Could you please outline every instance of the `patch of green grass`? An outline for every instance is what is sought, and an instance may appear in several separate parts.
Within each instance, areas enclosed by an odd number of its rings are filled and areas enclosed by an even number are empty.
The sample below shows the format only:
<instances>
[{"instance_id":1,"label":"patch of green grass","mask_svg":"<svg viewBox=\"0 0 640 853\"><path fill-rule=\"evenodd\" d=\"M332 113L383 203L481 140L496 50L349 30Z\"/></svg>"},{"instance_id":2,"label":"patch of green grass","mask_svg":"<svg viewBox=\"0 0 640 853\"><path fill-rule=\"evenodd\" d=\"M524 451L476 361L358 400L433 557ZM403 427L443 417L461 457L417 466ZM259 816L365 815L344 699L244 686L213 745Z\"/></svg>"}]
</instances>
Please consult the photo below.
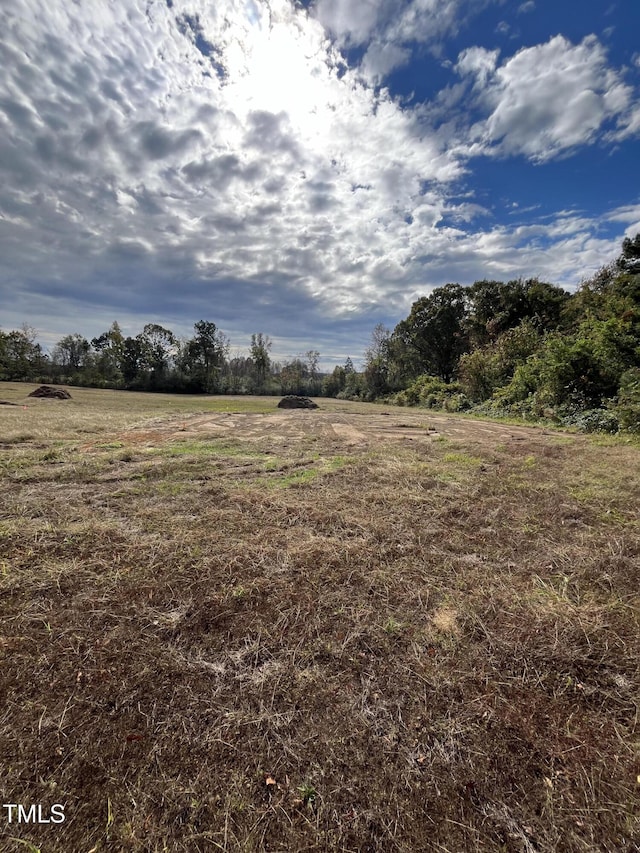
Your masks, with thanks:
<instances>
[{"instance_id":1,"label":"patch of green grass","mask_svg":"<svg viewBox=\"0 0 640 853\"><path fill-rule=\"evenodd\" d=\"M391 636L395 636L400 634L406 627L404 622L397 620L393 617L389 617L386 621L383 626L383 631L387 634Z\"/></svg>"},{"instance_id":2,"label":"patch of green grass","mask_svg":"<svg viewBox=\"0 0 640 853\"><path fill-rule=\"evenodd\" d=\"M317 797L317 792L314 786L307 782L306 782L297 789L304 805L310 807L314 805Z\"/></svg>"},{"instance_id":3,"label":"patch of green grass","mask_svg":"<svg viewBox=\"0 0 640 853\"><path fill-rule=\"evenodd\" d=\"M212 440L202 439L190 439L186 438L145 449L146 454L152 456L170 457L174 458L184 456L221 457L227 458L232 457L244 457L254 459L263 459L268 461L271 457L240 442L216 439Z\"/></svg>"},{"instance_id":4,"label":"patch of green grass","mask_svg":"<svg viewBox=\"0 0 640 853\"><path fill-rule=\"evenodd\" d=\"M318 475L320 473L318 469L312 468L302 470L298 470L281 478L275 479L272 481L275 486L279 488L287 488L305 485L314 480Z\"/></svg>"},{"instance_id":5,"label":"patch of green grass","mask_svg":"<svg viewBox=\"0 0 640 853\"><path fill-rule=\"evenodd\" d=\"M445 454L443 457L443 461L447 463L453 463L464 467L475 468L479 467L482 463L482 459L478 457L467 454L463 452L451 452Z\"/></svg>"}]
</instances>

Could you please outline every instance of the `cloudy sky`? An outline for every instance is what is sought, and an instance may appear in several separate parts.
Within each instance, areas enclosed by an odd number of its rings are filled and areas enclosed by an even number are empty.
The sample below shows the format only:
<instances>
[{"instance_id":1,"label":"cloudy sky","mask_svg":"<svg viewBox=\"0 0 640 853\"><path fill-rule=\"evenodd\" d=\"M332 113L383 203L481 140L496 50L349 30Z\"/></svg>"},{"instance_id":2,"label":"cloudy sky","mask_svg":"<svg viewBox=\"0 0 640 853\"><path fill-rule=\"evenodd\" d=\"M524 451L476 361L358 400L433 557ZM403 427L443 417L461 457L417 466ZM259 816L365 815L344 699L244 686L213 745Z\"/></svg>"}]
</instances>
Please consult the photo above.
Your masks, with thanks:
<instances>
[{"instance_id":1,"label":"cloudy sky","mask_svg":"<svg viewBox=\"0 0 640 853\"><path fill-rule=\"evenodd\" d=\"M326 368L350 355L358 362L376 323L393 326L406 316L414 299L445 283L535 276L570 288L618 254L622 237L640 232L640 47L640 4L635 0L584 0L578 5L549 0L112 0L12 0L0 9L0 329L8 330L29 322L47 347L71 331L95 337L117 319L126 334L137 334L146 322L157 322L186 337L198 319L212 320L228 335L235 350L246 350L253 331L271 335L276 358L318 348Z\"/></svg>"}]
</instances>

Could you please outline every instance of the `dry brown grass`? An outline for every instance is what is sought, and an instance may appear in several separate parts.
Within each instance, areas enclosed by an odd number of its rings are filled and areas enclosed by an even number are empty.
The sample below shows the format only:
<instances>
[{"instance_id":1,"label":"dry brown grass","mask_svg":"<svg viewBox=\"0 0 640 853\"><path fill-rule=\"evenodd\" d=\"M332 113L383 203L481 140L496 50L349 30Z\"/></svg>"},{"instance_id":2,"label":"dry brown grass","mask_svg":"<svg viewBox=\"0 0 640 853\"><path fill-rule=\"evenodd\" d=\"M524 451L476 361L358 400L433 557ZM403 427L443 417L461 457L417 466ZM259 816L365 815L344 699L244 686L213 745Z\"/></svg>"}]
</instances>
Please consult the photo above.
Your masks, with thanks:
<instances>
[{"instance_id":1,"label":"dry brown grass","mask_svg":"<svg viewBox=\"0 0 640 853\"><path fill-rule=\"evenodd\" d=\"M319 412L277 413L274 401L238 402L233 427L225 427L216 402L72 390L75 402L39 401L22 426L17 407L0 409L0 560L1 632L0 791L3 803L65 803L66 822L56 826L9 825L0 814L1 851L28 850L17 838L46 853L201 851L486 851L631 853L640 849L638 700L639 616L638 447L537 430L323 401Z\"/></svg>"}]
</instances>

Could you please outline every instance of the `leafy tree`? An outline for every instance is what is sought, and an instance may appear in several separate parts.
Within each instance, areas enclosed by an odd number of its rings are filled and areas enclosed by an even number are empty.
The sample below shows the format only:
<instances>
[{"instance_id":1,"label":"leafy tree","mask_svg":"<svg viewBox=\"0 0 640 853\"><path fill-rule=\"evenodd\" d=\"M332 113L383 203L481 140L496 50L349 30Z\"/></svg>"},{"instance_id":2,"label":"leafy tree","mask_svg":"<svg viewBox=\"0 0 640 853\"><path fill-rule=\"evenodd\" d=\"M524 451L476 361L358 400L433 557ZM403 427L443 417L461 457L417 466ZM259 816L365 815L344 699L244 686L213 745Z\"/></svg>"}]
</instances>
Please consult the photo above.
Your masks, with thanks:
<instances>
[{"instance_id":1,"label":"leafy tree","mask_svg":"<svg viewBox=\"0 0 640 853\"><path fill-rule=\"evenodd\" d=\"M621 429L625 431L640 434L640 367L634 367L624 372L621 377L617 395L615 410Z\"/></svg>"},{"instance_id":2,"label":"leafy tree","mask_svg":"<svg viewBox=\"0 0 640 853\"><path fill-rule=\"evenodd\" d=\"M16 330L6 333L1 333L0 346L0 379L16 381L27 381L38 378L41 374L47 370L48 360L42 351L40 344L35 342L36 331L25 324L21 330Z\"/></svg>"},{"instance_id":3,"label":"leafy tree","mask_svg":"<svg viewBox=\"0 0 640 853\"><path fill-rule=\"evenodd\" d=\"M280 377L281 391L283 395L292 394L300 395L308 392L309 369L307 363L300 358L296 358L284 364L280 372Z\"/></svg>"},{"instance_id":4,"label":"leafy tree","mask_svg":"<svg viewBox=\"0 0 640 853\"><path fill-rule=\"evenodd\" d=\"M372 332L370 345L365 353L365 367L364 374L369 396L375 398L387 393L390 389L389 379L391 356L391 332L383 324L378 323Z\"/></svg>"},{"instance_id":5,"label":"leafy tree","mask_svg":"<svg viewBox=\"0 0 640 853\"><path fill-rule=\"evenodd\" d=\"M265 386L266 378L270 370L271 364L269 353L272 347L272 343L269 337L260 332L252 335L250 352L259 391L263 391Z\"/></svg>"},{"instance_id":6,"label":"leafy tree","mask_svg":"<svg viewBox=\"0 0 640 853\"><path fill-rule=\"evenodd\" d=\"M85 364L91 348L90 343L80 334L66 335L58 342L53 351L52 356L53 363L60 365L66 373L77 373Z\"/></svg>"},{"instance_id":7,"label":"leafy tree","mask_svg":"<svg viewBox=\"0 0 640 853\"><path fill-rule=\"evenodd\" d=\"M121 369L124 381L127 387L131 387L143 372L145 365L145 347L139 335L136 338L128 337L123 341L121 360Z\"/></svg>"},{"instance_id":8,"label":"leafy tree","mask_svg":"<svg viewBox=\"0 0 640 853\"><path fill-rule=\"evenodd\" d=\"M176 341L173 332L155 323L144 325L143 331L138 337L143 360L146 365L151 371L151 385L156 388L168 369L170 359L174 352Z\"/></svg>"},{"instance_id":9,"label":"leafy tree","mask_svg":"<svg viewBox=\"0 0 640 853\"><path fill-rule=\"evenodd\" d=\"M616 266L621 272L633 275L640 275L640 232L633 239L629 238L624 239L622 245L622 254L616 262Z\"/></svg>"},{"instance_id":10,"label":"leafy tree","mask_svg":"<svg viewBox=\"0 0 640 853\"><path fill-rule=\"evenodd\" d=\"M450 381L456 370L459 356L468 349L468 338L464 324L466 312L466 290L458 284L448 284L435 289L429 297L423 297L413 304L409 317L396 326L393 336L405 362L404 369L415 377L423 373L427 373L438 376L446 382Z\"/></svg>"},{"instance_id":11,"label":"leafy tree","mask_svg":"<svg viewBox=\"0 0 640 853\"><path fill-rule=\"evenodd\" d=\"M322 383L321 394L326 397L337 397L339 393L344 390L346 383L346 372L344 366L336 366L331 374L325 377Z\"/></svg>"},{"instance_id":12,"label":"leafy tree","mask_svg":"<svg viewBox=\"0 0 640 853\"><path fill-rule=\"evenodd\" d=\"M563 324L564 310L571 297L564 289L534 278L524 281L520 279L507 282L482 280L474 283L467 291L469 309L466 324L474 347L481 346L493 340L506 331L517 326L525 319L529 319L539 330L550 331L555 330Z\"/></svg>"},{"instance_id":13,"label":"leafy tree","mask_svg":"<svg viewBox=\"0 0 640 853\"><path fill-rule=\"evenodd\" d=\"M307 394L316 395L321 391L321 383L319 378L318 365L320 357L320 352L317 350L310 350L306 352L306 360L308 368L309 380L307 390Z\"/></svg>"},{"instance_id":14,"label":"leafy tree","mask_svg":"<svg viewBox=\"0 0 640 853\"><path fill-rule=\"evenodd\" d=\"M542 338L532 321L527 319L514 329L509 329L495 341L462 356L459 365L459 376L461 384L469 399L476 401L488 400L496 390L510 381L518 365L522 364L540 347Z\"/></svg>"},{"instance_id":15,"label":"leafy tree","mask_svg":"<svg viewBox=\"0 0 640 853\"><path fill-rule=\"evenodd\" d=\"M229 346L228 341L214 323L209 321L198 321L194 326L195 336L182 346L178 359L178 364L183 373L187 376L194 390L205 393L214 393L221 388L221 376Z\"/></svg>"},{"instance_id":16,"label":"leafy tree","mask_svg":"<svg viewBox=\"0 0 640 853\"><path fill-rule=\"evenodd\" d=\"M121 367L124 343L124 337L118 323L114 321L108 331L99 336L92 339L91 344L98 354L95 365L96 370L102 379L117 385L122 378Z\"/></svg>"}]
</instances>

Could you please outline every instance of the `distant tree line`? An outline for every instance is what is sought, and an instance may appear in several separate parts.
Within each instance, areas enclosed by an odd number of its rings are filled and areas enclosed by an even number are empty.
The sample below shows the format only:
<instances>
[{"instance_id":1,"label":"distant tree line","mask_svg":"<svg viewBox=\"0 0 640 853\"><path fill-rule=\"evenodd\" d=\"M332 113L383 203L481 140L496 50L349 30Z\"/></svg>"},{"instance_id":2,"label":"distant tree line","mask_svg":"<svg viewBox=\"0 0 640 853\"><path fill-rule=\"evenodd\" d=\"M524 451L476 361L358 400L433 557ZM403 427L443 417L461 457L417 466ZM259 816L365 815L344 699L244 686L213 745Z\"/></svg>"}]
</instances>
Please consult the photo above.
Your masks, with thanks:
<instances>
[{"instance_id":1,"label":"distant tree line","mask_svg":"<svg viewBox=\"0 0 640 853\"><path fill-rule=\"evenodd\" d=\"M318 369L320 354L316 349L283 363L272 362L270 337L260 332L252 335L248 355L231 357L229 341L213 322L201 320L194 325L194 336L183 341L161 325L148 323L136 337L124 336L117 322L90 342L77 332L60 339L49 357L35 341L35 331L26 326L18 331L0 332L0 379L146 391L201 394L300 394L411 405L551 421L590 430L640 432L640 234L623 242L621 256L584 283L572 295L558 286L534 279L507 281L481 280L468 287L450 283L415 301L408 316L391 331L380 325L374 329L362 372L356 371L351 359L324 376Z\"/></svg>"},{"instance_id":2,"label":"distant tree line","mask_svg":"<svg viewBox=\"0 0 640 853\"><path fill-rule=\"evenodd\" d=\"M361 386L349 379L357 375L350 359L328 379L319 370L320 351L311 350L283 363L273 361L270 354L273 342L263 333L252 334L248 355L230 357L230 341L213 322L201 320L194 324L194 336L182 341L169 329L154 323L146 325L138 335L125 337L118 323L114 321L108 330L90 341L78 333L66 335L54 347L49 357L35 341L37 332L26 324L21 330L0 333L0 380L24 381L127 390L198 394L300 394L318 396L345 391L355 398L361 394Z\"/></svg>"}]
</instances>

